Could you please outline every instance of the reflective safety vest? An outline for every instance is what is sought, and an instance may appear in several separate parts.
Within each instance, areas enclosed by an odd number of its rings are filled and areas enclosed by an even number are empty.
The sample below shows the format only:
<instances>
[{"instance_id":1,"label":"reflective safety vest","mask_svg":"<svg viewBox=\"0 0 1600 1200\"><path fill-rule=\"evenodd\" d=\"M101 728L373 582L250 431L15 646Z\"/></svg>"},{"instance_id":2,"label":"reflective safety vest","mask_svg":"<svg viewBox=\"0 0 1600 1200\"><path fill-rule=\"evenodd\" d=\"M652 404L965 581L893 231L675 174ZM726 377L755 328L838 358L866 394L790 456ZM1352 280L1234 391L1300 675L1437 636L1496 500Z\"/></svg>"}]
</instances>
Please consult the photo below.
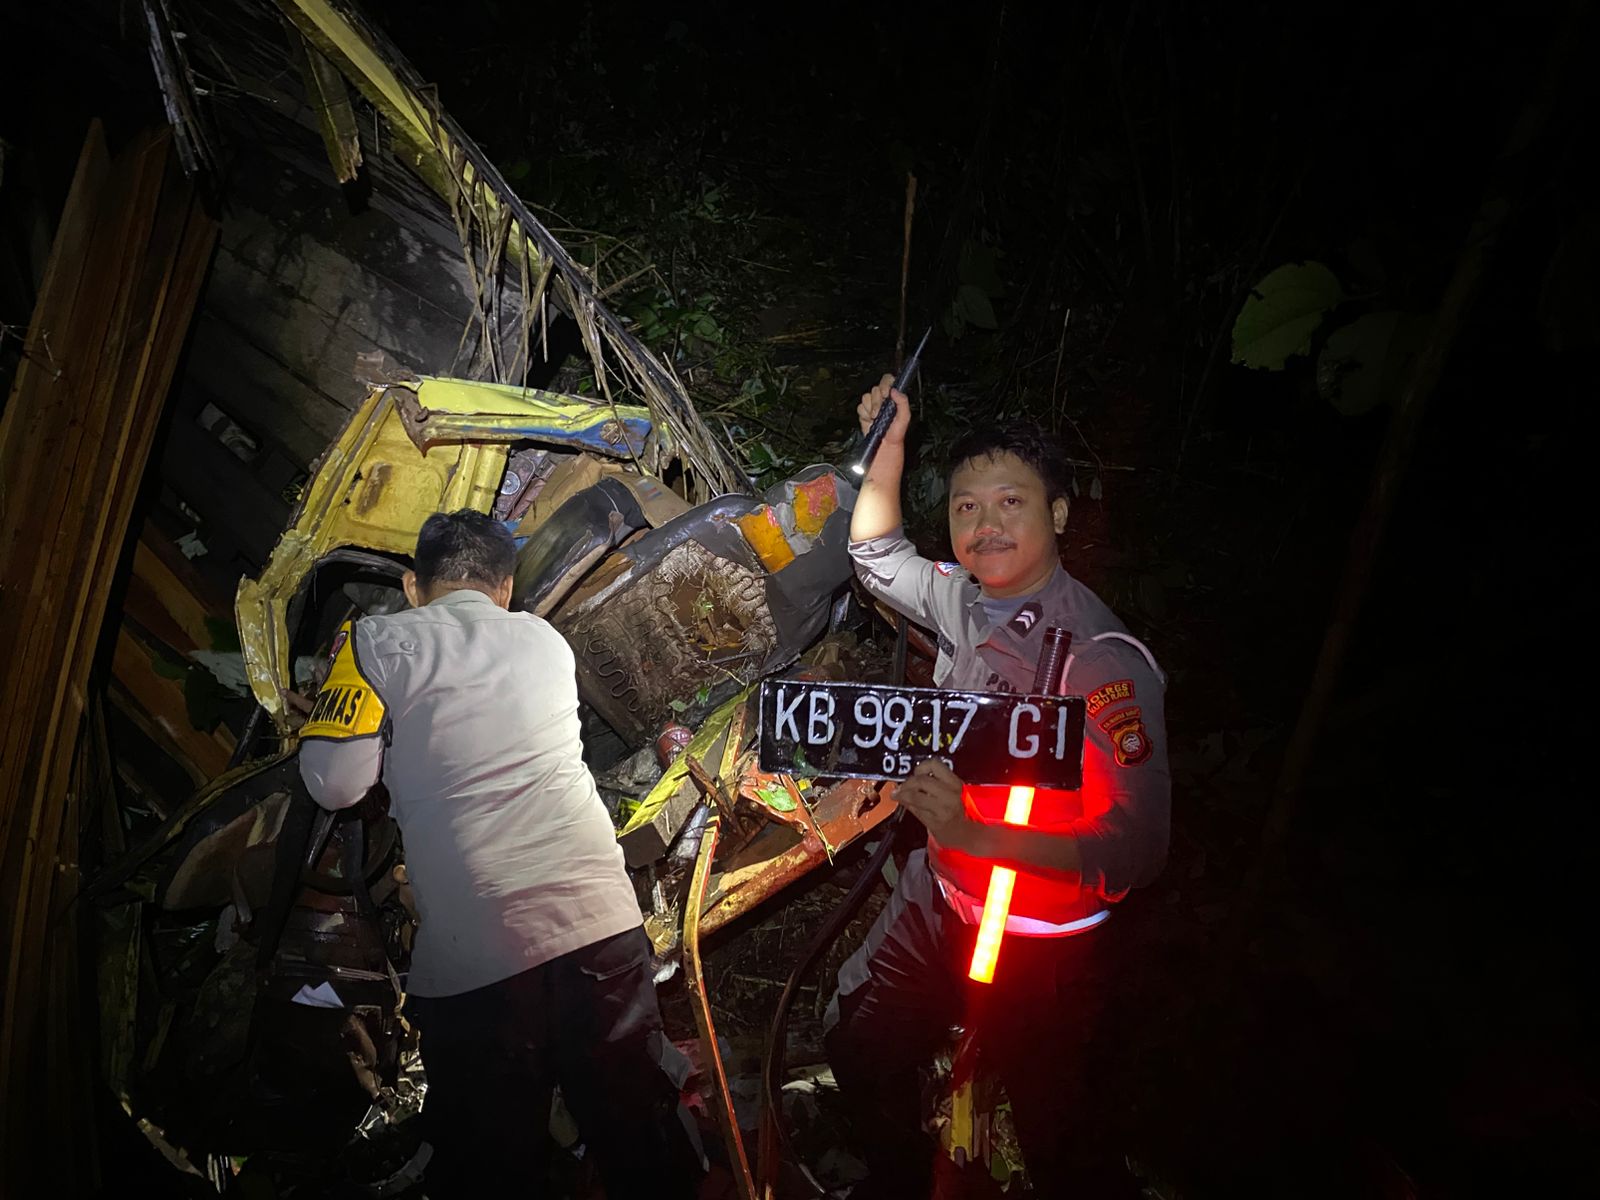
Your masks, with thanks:
<instances>
[{"instance_id":1,"label":"reflective safety vest","mask_svg":"<svg viewBox=\"0 0 1600 1200\"><path fill-rule=\"evenodd\" d=\"M1006 932L1032 936L1066 936L1095 926L1109 916L1109 909L1094 891L1065 880L1019 870L1012 897ZM929 838L929 861L944 897L964 922L975 925L980 922L994 862L945 847ZM1027 828L1044 832L1063 831L1085 813L1083 792L1038 789ZM1006 786L967 785L962 798L970 816L988 823L1001 823L1010 791Z\"/></svg>"},{"instance_id":2,"label":"reflective safety vest","mask_svg":"<svg viewBox=\"0 0 1600 1200\"><path fill-rule=\"evenodd\" d=\"M1077 883L1018 870L1005 931L1026 936L1069 936L1097 926L1109 916L1108 903L1092 888L1084 888ZM944 898L966 924L979 925L994 863L944 846L929 837L929 862ZM1110 797L1089 791L1067 791L1037 789L1026 828L1043 832L1065 831L1080 817L1099 818L1110 809ZM989 823L1002 823L1010 792L1007 786L966 785L962 799L970 817ZM1091 641L1116 640L1136 648L1164 685L1166 679L1149 650L1133 636L1118 631L1098 634ZM1063 674L1069 681L1073 657L1069 656Z\"/></svg>"}]
</instances>

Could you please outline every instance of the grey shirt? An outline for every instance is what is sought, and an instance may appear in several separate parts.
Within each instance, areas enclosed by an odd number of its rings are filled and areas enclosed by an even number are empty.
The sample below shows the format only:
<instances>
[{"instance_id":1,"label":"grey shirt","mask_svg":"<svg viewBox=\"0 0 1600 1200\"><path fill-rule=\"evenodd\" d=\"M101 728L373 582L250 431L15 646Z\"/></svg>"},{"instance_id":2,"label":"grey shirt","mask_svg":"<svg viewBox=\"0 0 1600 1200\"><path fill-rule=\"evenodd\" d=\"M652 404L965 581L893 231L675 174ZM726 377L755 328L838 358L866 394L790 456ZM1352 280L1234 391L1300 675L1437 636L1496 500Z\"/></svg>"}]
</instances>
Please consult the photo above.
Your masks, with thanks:
<instances>
[{"instance_id":1,"label":"grey shirt","mask_svg":"<svg viewBox=\"0 0 1600 1200\"><path fill-rule=\"evenodd\" d=\"M1082 885L1110 901L1154 880L1166 860L1170 823L1170 785L1163 708L1165 680L1154 659L1095 594L1059 566L1047 585L997 625L989 618L978 582L960 565L923 559L899 529L885 535L849 544L858 575L867 589L938 636L935 684L946 689L1031 692L1045 628L1058 625L1073 634L1065 690L1086 696L1087 712L1084 755L1085 814L1067 831L1077 839L1083 864Z\"/></svg>"},{"instance_id":2,"label":"grey shirt","mask_svg":"<svg viewBox=\"0 0 1600 1200\"><path fill-rule=\"evenodd\" d=\"M403 834L408 870L420 917L408 988L420 996L447 996L485 986L641 924L641 916L612 825L581 756L574 656L564 639L543 618L502 609L483 593L459 589L422 608L362 619L354 626L353 650L360 672L387 709L382 735L341 739L305 738L300 749L300 769L314 800L329 810L355 805L382 774Z\"/></svg>"}]
</instances>

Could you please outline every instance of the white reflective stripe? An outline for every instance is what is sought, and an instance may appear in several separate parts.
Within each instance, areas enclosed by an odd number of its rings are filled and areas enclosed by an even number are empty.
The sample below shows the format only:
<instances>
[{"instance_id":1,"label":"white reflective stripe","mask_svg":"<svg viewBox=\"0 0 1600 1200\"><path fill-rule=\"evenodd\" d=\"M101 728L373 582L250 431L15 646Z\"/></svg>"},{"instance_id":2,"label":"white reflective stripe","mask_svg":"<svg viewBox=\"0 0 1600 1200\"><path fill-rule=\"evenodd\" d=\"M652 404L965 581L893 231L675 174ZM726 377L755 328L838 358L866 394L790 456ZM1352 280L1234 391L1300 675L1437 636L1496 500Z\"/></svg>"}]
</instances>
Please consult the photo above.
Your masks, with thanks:
<instances>
[{"instance_id":1,"label":"white reflective stripe","mask_svg":"<svg viewBox=\"0 0 1600 1200\"><path fill-rule=\"evenodd\" d=\"M1166 675L1159 666L1152 653L1141 641L1130 634L1118 631L1109 631L1093 636L1089 640L1095 642L1111 639L1123 641L1137 649L1145 659L1152 671L1159 679L1163 687L1167 686L1168 680ZM1072 664L1076 657L1075 653L1070 653L1063 668L1062 678L1064 682L1070 672Z\"/></svg>"},{"instance_id":2,"label":"white reflective stripe","mask_svg":"<svg viewBox=\"0 0 1600 1200\"><path fill-rule=\"evenodd\" d=\"M1152 653L1141 641L1130 634L1118 631L1109 631L1095 636L1089 640L1098 642L1109 639L1120 640L1134 647L1142 654L1152 671L1160 680L1164 688L1167 682L1167 677L1159 666Z\"/></svg>"},{"instance_id":3,"label":"white reflective stripe","mask_svg":"<svg viewBox=\"0 0 1600 1200\"><path fill-rule=\"evenodd\" d=\"M1106 920L1110 915L1110 909L1104 909L1090 916L1063 924L1052 924L1044 921L1012 914L1007 917L1006 931L1028 936L1065 936L1092 928Z\"/></svg>"},{"instance_id":4,"label":"white reflective stripe","mask_svg":"<svg viewBox=\"0 0 1600 1200\"><path fill-rule=\"evenodd\" d=\"M1110 909L1103 909L1086 917L1059 924L1015 914L1008 915L1005 927L1006 932L1039 937L1066 936L1092 928L1106 920L1110 914ZM984 906L973 897L936 875L935 881L945 899L965 924L981 925Z\"/></svg>"}]
</instances>

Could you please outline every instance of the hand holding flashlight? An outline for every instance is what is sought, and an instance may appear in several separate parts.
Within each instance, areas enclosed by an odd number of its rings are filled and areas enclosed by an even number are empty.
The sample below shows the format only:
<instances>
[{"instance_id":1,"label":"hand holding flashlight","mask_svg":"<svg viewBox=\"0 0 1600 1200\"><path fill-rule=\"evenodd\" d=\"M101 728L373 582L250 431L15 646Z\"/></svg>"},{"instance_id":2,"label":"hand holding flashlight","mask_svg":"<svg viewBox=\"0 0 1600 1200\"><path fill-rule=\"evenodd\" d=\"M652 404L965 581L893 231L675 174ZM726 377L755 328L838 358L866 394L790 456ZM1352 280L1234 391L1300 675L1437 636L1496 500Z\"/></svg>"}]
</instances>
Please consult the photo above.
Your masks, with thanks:
<instances>
[{"instance_id":1,"label":"hand holding flashlight","mask_svg":"<svg viewBox=\"0 0 1600 1200\"><path fill-rule=\"evenodd\" d=\"M898 377L891 382L887 374L871 392L864 396L858 412L863 424L864 442L860 459L851 468L856 475L864 475L880 447L892 432L902 441L909 421L909 411L905 402L905 392L920 362L920 358L931 334L931 325L903 367ZM883 391L885 383L891 384L887 392Z\"/></svg>"}]
</instances>

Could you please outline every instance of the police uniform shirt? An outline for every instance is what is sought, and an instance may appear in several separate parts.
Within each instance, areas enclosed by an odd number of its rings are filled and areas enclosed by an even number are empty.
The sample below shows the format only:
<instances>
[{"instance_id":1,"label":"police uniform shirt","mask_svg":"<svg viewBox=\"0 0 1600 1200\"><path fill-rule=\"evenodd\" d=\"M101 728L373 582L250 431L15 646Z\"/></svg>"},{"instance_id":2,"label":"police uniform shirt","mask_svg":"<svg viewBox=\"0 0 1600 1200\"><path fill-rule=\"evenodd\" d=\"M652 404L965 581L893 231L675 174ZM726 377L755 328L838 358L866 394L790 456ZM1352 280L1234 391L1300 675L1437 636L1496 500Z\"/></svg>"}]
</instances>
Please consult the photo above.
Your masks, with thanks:
<instances>
[{"instance_id":1,"label":"police uniform shirt","mask_svg":"<svg viewBox=\"0 0 1600 1200\"><path fill-rule=\"evenodd\" d=\"M1166 861L1170 820L1170 785L1163 711L1165 679L1151 655L1092 591L1059 566L1042 591L1023 600L1006 621L990 621L978 582L958 563L935 563L920 556L898 528L888 534L849 544L858 575L868 590L938 636L935 686L956 690L1031 692L1045 629L1058 625L1072 634L1064 691L1086 697L1083 792L1086 812L1065 831L1077 839L1082 862L1082 886L1106 900L1120 899L1129 889L1152 882Z\"/></svg>"},{"instance_id":2,"label":"police uniform shirt","mask_svg":"<svg viewBox=\"0 0 1600 1200\"><path fill-rule=\"evenodd\" d=\"M408 987L418 996L443 997L482 987L641 924L642 919L614 830L582 757L574 656L564 639L543 618L502 609L482 592L457 589L418 609L360 619L336 647L333 666L302 734L300 769L313 798L329 810L355 805L381 775L403 834L408 871L420 918Z\"/></svg>"}]
</instances>

